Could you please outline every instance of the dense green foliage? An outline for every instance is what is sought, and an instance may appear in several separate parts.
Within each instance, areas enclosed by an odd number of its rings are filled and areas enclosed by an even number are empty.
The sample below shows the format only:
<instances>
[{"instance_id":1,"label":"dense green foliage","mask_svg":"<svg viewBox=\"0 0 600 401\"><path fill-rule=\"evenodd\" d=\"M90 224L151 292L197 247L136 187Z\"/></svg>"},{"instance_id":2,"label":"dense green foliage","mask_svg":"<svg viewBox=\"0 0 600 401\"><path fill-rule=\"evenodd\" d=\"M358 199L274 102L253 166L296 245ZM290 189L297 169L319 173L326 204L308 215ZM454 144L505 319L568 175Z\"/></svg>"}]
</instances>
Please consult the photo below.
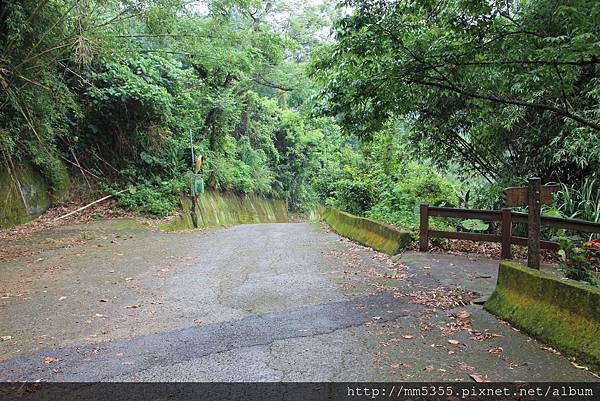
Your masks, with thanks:
<instances>
[{"instance_id":1,"label":"dense green foliage","mask_svg":"<svg viewBox=\"0 0 600 401\"><path fill-rule=\"evenodd\" d=\"M334 148L334 154L329 157L334 161L329 169L325 168L318 180L318 191L323 194L326 204L336 207L354 214L388 222L404 227L415 227L418 223L418 210L420 202L426 202L438 206L458 206L460 185L437 171L425 161L419 161L409 155L406 137L408 133L400 122L393 122L374 134L372 142L362 143L357 141L337 144Z\"/></svg>"},{"instance_id":2,"label":"dense green foliage","mask_svg":"<svg viewBox=\"0 0 600 401\"><path fill-rule=\"evenodd\" d=\"M123 207L158 215L168 215L178 207L177 194L188 191L192 168L190 136L194 151L205 156L203 175L208 188L245 194L259 194L286 199L291 210L308 210L319 202L353 213L410 228L418 223L418 204L425 201L435 205L492 208L501 206L501 187L521 183L531 174L563 184L556 207L562 215L600 221L600 146L597 139L600 128L600 5L595 0L559 1L525 0L500 1L468 0L427 1L387 0L302 2L295 0L212 0L193 2L179 0L7 0L0 3L0 154L3 169L18 183L15 172L20 161L32 161L57 194L67 187L66 167L84 189L116 192ZM483 226L455 223L460 228Z\"/></svg>"},{"instance_id":3,"label":"dense green foliage","mask_svg":"<svg viewBox=\"0 0 600 401\"><path fill-rule=\"evenodd\" d=\"M591 284L600 286L600 276L597 274L600 273L600 244L588 242L582 246L578 246L567 237L561 237L560 242L561 248L559 252L559 256L561 261L559 268L560 273L566 277L572 279L587 282Z\"/></svg>"},{"instance_id":4,"label":"dense green foliage","mask_svg":"<svg viewBox=\"0 0 600 401\"><path fill-rule=\"evenodd\" d=\"M123 206L163 216L176 208L176 195L187 188L191 163L190 132L196 153L205 155L204 176L209 186L220 190L270 195L287 199L292 209L308 208L318 200L310 183L319 166L317 152L328 131L337 129L331 119L307 117L305 103L312 90L302 66L310 47L320 41L317 31L329 24L334 11L330 4L318 6L255 1L210 1L199 5L175 0L159 0L147 2L86 0L79 1L29 0L4 2L0 7L1 31L0 83L6 96L0 110L0 141L5 167L12 173L18 160L32 160L54 186L59 185L64 160L87 180L116 189L132 188L119 196Z\"/></svg>"},{"instance_id":5,"label":"dense green foliage","mask_svg":"<svg viewBox=\"0 0 600 401\"><path fill-rule=\"evenodd\" d=\"M465 172L475 173L493 183L515 183L531 175L538 175L547 180L574 183L586 176L597 176L600 169L600 148L597 140L600 128L600 3L594 0L561 1L533 0L495 1L474 0L426 1L348 0L343 3L354 10L336 24L336 42L321 50L314 62L314 74L322 85L321 108L325 113L334 115L346 130L368 139L388 121L402 116L409 123L412 142L444 169L450 160L460 163Z\"/></svg>"}]
</instances>

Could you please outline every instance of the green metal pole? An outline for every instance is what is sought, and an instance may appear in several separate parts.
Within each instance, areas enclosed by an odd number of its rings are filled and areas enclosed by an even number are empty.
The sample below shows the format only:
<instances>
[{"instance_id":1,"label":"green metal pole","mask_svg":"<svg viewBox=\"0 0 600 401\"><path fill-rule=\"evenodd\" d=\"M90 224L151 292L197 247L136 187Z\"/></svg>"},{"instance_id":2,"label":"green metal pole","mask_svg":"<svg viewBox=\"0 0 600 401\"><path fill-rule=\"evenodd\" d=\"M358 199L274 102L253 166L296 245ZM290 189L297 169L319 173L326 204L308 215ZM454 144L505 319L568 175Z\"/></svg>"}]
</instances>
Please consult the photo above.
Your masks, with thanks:
<instances>
[{"instance_id":1,"label":"green metal pole","mask_svg":"<svg viewBox=\"0 0 600 401\"><path fill-rule=\"evenodd\" d=\"M192 177L191 188L191 199L192 203L191 212L192 223L194 228L198 228L198 217L196 211L197 196L195 188L195 173ZM192 172L194 171L194 167L195 161L193 143L192 129L190 127L189 132L192 162Z\"/></svg>"}]
</instances>

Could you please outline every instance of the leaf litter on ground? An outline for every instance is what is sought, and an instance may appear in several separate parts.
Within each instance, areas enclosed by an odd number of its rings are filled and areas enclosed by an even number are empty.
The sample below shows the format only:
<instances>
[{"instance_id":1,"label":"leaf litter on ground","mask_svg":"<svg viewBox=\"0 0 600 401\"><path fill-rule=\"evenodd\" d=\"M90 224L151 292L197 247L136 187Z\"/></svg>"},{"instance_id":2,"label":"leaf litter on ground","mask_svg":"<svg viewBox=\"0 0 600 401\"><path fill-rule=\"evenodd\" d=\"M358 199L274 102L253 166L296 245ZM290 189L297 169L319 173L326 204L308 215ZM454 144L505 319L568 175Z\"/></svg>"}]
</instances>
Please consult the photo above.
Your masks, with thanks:
<instances>
[{"instance_id":1,"label":"leaf litter on ground","mask_svg":"<svg viewBox=\"0 0 600 401\"><path fill-rule=\"evenodd\" d=\"M437 309L451 309L457 307L469 305L471 300L480 295L480 294L474 291L465 290L458 288L437 287L429 290L416 291L409 294L414 299L408 303L423 305Z\"/></svg>"}]
</instances>

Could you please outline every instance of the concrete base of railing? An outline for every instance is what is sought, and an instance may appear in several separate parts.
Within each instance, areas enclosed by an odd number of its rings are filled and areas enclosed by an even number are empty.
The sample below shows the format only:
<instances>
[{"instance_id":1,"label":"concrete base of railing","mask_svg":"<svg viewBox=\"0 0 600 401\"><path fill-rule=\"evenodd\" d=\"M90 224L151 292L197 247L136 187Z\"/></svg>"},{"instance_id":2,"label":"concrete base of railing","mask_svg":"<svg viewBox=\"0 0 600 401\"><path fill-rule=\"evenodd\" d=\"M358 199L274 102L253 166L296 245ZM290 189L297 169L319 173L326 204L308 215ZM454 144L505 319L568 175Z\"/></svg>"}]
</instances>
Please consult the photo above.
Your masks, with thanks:
<instances>
[{"instance_id":1,"label":"concrete base of railing","mask_svg":"<svg viewBox=\"0 0 600 401\"><path fill-rule=\"evenodd\" d=\"M485 309L523 331L560 351L566 356L576 357L579 364L585 365L596 371L600 369L600 288L568 280L563 280L553 275L529 268L514 262L501 262L499 268L497 286L492 296L485 304Z\"/></svg>"},{"instance_id":2,"label":"concrete base of railing","mask_svg":"<svg viewBox=\"0 0 600 401\"><path fill-rule=\"evenodd\" d=\"M396 254L408 246L412 241L412 236L410 232L398 229L392 226L366 218L359 217L328 207L323 207L318 209L322 219L325 220L336 233L370 247L378 251L391 255Z\"/></svg>"}]
</instances>

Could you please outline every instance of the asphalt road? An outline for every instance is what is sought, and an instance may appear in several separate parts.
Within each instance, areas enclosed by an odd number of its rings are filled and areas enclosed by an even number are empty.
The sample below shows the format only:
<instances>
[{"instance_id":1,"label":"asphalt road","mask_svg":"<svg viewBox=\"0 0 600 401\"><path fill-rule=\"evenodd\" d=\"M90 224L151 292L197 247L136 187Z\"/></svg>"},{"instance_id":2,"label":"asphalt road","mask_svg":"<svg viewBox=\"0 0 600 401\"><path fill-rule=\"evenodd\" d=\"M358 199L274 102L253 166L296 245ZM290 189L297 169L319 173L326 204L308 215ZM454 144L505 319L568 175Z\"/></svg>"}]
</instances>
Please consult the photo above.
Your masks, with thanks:
<instances>
[{"instance_id":1,"label":"asphalt road","mask_svg":"<svg viewBox=\"0 0 600 401\"><path fill-rule=\"evenodd\" d=\"M447 308L422 299L474 291L485 297L493 290L498 261L483 258L409 252L394 260L336 236L320 223L246 225L182 233L162 233L133 222L112 220L83 226L64 227L32 238L23 244L36 252L0 264L0 364L0 380L89 381L473 381L473 375L491 381L583 381L595 378L489 314L476 305Z\"/></svg>"}]
</instances>

